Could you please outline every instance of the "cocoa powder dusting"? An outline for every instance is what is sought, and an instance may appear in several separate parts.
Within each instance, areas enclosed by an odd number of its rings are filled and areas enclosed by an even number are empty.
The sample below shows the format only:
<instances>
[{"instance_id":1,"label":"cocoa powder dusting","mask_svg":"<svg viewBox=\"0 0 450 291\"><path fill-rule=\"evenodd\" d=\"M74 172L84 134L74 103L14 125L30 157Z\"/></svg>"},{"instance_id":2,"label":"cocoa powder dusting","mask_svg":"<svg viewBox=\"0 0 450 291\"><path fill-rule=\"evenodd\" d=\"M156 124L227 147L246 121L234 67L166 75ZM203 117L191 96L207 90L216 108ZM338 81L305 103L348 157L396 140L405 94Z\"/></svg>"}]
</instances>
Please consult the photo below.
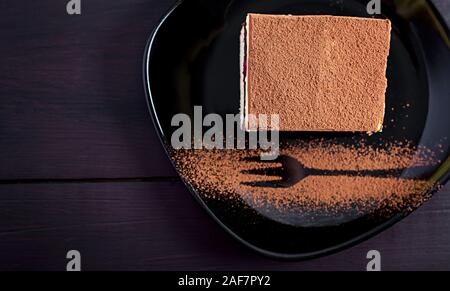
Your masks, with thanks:
<instances>
[{"instance_id":1,"label":"cocoa powder dusting","mask_svg":"<svg viewBox=\"0 0 450 291\"><path fill-rule=\"evenodd\" d=\"M391 175L372 176L360 175L357 171L368 170L377 170L402 169L413 166L424 166L437 164L432 151L425 149L418 149L404 143L387 144L382 148L361 144L357 146L346 146L319 141L283 145L280 150L280 154L294 158L308 168L334 171L332 170L356 171L351 175L316 175L308 176L291 187L283 188L253 186L245 183L263 181L280 181L281 177L275 176L250 174L245 171L278 167L282 165L275 162L263 163L256 160L248 161L249 157L258 157L260 152L256 150L177 150L172 153L178 169L187 182L204 198L209 199L233 200L238 199L253 207L271 207L281 211L299 207L303 209L326 209L334 212L352 208L384 208L388 211L419 205L427 198L424 194L430 186L426 180L401 178Z\"/></svg>"},{"instance_id":2,"label":"cocoa powder dusting","mask_svg":"<svg viewBox=\"0 0 450 291\"><path fill-rule=\"evenodd\" d=\"M346 131L379 132L383 123L385 106L387 56L389 55L391 25L389 20L366 18L331 16L297 16L249 14L247 82L248 90L247 94L248 114L279 114L282 131Z\"/></svg>"}]
</instances>

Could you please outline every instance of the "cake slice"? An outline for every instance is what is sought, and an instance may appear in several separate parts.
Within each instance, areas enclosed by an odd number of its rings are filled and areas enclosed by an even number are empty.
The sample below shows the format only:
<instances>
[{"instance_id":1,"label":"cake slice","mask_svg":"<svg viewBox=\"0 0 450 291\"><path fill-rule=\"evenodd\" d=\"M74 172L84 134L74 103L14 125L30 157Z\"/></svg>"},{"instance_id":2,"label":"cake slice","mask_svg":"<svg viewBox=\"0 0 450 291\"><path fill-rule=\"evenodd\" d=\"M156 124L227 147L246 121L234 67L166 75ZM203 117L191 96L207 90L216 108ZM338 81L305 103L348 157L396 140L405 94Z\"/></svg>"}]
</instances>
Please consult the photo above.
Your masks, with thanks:
<instances>
[{"instance_id":1,"label":"cake slice","mask_svg":"<svg viewBox=\"0 0 450 291\"><path fill-rule=\"evenodd\" d=\"M391 24L389 20L366 18L331 16L295 16L248 14L241 33L241 127L248 131L258 130L258 123L249 122L253 115L257 119L260 114L279 114L279 131L322 131L345 132L378 132L382 130L385 108L385 94L387 86L386 72L390 43Z\"/></svg>"}]
</instances>

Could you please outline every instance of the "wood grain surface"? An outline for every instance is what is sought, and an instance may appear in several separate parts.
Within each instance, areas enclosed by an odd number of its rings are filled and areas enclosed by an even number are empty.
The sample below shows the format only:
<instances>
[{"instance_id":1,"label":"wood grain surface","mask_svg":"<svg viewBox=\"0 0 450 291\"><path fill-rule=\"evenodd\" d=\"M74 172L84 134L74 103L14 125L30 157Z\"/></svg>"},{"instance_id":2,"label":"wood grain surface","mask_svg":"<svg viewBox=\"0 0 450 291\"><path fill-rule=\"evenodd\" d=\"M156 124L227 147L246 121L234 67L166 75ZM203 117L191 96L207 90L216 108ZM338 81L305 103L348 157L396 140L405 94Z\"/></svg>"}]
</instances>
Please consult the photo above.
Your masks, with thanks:
<instances>
[{"instance_id":1,"label":"wood grain surface","mask_svg":"<svg viewBox=\"0 0 450 291\"><path fill-rule=\"evenodd\" d=\"M447 228L450 223L450 190L448 186L412 215L376 237L350 249L331 256L304 262L280 262L261 257L239 244L214 223L194 200L178 179L161 147L147 111L142 84L141 65L146 39L166 10L173 5L174 0L83 0L83 15L69 17L65 11L66 1L20 1L4 0L0 5L0 270L65 270L67 250L74 249L81 250L83 270L365 270L366 252L372 249L381 250L383 270L450 270L450 235ZM435 0L437 6L450 23L450 3L446 0Z\"/></svg>"},{"instance_id":2,"label":"wood grain surface","mask_svg":"<svg viewBox=\"0 0 450 291\"><path fill-rule=\"evenodd\" d=\"M0 5L0 56L0 133L1 137L0 168L0 179L52 179L140 177L176 175L161 147L149 115L144 95L142 76L142 63L145 45L148 37L162 16L173 4L173 0L148 0L82 1L83 14L78 16L68 16L65 10L66 1L34 1L30 2L5 0Z\"/></svg>"}]
</instances>

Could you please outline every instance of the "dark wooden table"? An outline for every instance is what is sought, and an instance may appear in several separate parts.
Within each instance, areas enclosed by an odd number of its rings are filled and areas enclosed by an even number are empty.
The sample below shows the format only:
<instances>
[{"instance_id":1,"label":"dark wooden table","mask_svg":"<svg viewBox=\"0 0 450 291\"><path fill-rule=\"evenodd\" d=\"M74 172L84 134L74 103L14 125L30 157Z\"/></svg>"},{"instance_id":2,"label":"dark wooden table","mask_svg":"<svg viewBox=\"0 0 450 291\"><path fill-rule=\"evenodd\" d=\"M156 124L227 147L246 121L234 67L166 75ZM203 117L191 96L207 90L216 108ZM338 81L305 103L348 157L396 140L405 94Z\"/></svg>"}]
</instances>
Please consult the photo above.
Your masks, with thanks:
<instances>
[{"instance_id":1,"label":"dark wooden table","mask_svg":"<svg viewBox=\"0 0 450 291\"><path fill-rule=\"evenodd\" d=\"M67 250L74 249L81 251L83 270L359 270L365 270L367 250L375 249L381 252L383 270L450 269L450 189L449 185L418 211L397 225L365 243L331 256L305 262L280 262L263 258L237 243L209 218L180 182L162 150L146 108L141 73L142 56L146 39L166 10L173 4L174 0L82 0L82 16L66 15L66 1L23 1L3 0L0 6L0 269L39 270L65 270ZM450 22L450 3L446 0L435 0L437 5Z\"/></svg>"}]
</instances>

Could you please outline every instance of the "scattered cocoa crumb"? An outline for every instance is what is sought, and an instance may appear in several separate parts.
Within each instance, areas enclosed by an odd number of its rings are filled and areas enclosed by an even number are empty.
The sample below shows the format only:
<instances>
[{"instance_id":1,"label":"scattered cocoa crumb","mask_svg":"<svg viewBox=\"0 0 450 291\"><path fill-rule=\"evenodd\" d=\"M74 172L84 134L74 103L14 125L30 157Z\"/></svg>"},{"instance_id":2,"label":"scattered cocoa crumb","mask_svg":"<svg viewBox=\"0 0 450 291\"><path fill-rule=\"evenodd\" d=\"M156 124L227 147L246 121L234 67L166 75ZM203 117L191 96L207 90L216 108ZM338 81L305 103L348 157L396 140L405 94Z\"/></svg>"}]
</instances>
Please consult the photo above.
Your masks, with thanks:
<instances>
[{"instance_id":1,"label":"scattered cocoa crumb","mask_svg":"<svg viewBox=\"0 0 450 291\"><path fill-rule=\"evenodd\" d=\"M379 147L367 145L362 142L356 146L346 146L318 140L313 142L301 142L281 145L280 154L292 157L308 168L330 171L354 171L355 175L309 176L291 187L285 188L257 187L245 183L263 181L279 181L283 178L277 176L249 174L249 170L261 170L281 166L278 162L266 163L255 160L248 161L252 157L259 157L260 152L256 150L178 150L172 152L178 170L185 179L199 194L208 199L223 199L243 201L252 207L271 207L281 211L297 208L308 209L326 209L334 213L347 209L358 209L364 211L385 208L388 212L419 205L429 198L425 195L431 186L426 180L402 178L394 175L368 176L358 172L371 170L384 171L395 169L405 169L412 166L416 167L434 165L438 162L430 149L413 147L407 142L386 143Z\"/></svg>"}]
</instances>

